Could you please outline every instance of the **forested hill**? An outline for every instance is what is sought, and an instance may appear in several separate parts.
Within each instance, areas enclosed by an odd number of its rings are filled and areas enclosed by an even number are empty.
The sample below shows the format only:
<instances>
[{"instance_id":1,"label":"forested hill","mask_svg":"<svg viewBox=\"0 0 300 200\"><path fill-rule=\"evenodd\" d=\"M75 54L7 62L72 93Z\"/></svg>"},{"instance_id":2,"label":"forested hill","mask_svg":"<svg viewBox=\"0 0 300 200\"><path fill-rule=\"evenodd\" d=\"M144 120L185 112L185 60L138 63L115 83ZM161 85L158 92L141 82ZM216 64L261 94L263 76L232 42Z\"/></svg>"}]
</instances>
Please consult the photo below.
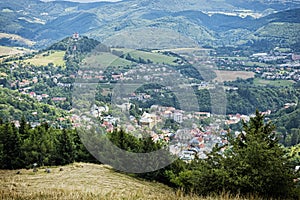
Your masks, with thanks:
<instances>
[{"instance_id":1,"label":"forested hill","mask_svg":"<svg viewBox=\"0 0 300 200\"><path fill-rule=\"evenodd\" d=\"M71 126L70 121L66 118L68 115L66 111L62 109L57 108L56 106L45 103L39 102L33 98L29 95L20 93L9 89L0 87L0 92L1 96L0 103L0 118L6 121L10 121L19 120L24 116L35 126L35 124L46 122L54 126L58 126L60 125L66 128ZM60 120L62 119L66 120L63 122Z\"/></svg>"},{"instance_id":2,"label":"forested hill","mask_svg":"<svg viewBox=\"0 0 300 200\"><path fill-rule=\"evenodd\" d=\"M289 2L270 2L264 1L247 3L243 2L223 1L217 1L201 3L194 0L177 3L161 0L153 4L146 1L131 0L111 3L106 2L94 3L78 3L61 1L45 2L34 0L25 0L9 1L5 0L0 3L0 32L8 35L0 35L0 45L15 45L41 49L54 42L62 39L76 32L95 38L101 41L107 41L110 45L114 42L120 46L129 46L134 43L145 44L149 40L158 47L162 47L167 40L174 37L178 38L178 34L184 38L184 44L193 44L214 46L231 45L239 46L243 44L249 46L265 40L273 46L283 40L280 44L284 46L290 46L294 48L299 48L299 40L294 36L299 28L299 2L295 1ZM133 35L136 41L132 41L128 35ZM257 5L248 10L250 4ZM149 31L153 29L157 30L150 34ZM279 37L277 32L285 34ZM139 34L143 35L143 39L139 39ZM264 30L270 31L267 35ZM32 42L23 42L27 40ZM296 8L289 10L284 9Z\"/></svg>"},{"instance_id":3,"label":"forested hill","mask_svg":"<svg viewBox=\"0 0 300 200\"><path fill-rule=\"evenodd\" d=\"M73 36L64 38L64 39L53 44L48 48L45 50L60 50L69 52L74 50L74 48L81 53L87 53L92 51L97 46L101 43L100 42L94 39L86 37L87 36L79 36L78 34L78 39L77 36ZM77 37L75 38L73 37Z\"/></svg>"}]
</instances>

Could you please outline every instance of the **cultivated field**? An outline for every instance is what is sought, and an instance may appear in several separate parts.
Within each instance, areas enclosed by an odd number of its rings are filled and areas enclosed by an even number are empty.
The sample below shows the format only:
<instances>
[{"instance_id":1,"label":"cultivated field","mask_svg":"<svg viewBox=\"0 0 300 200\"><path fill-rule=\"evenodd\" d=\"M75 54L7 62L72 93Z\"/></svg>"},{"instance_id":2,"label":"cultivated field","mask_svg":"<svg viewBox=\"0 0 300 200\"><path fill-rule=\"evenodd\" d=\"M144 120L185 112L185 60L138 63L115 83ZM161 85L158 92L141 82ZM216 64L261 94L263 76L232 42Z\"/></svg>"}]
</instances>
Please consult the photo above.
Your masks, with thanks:
<instances>
[{"instance_id":1,"label":"cultivated field","mask_svg":"<svg viewBox=\"0 0 300 200\"><path fill-rule=\"evenodd\" d=\"M218 70L214 70L217 76L218 77L213 80L220 82L229 81L233 81L237 79L238 78L244 79L253 78L255 74L254 72L238 71L234 71Z\"/></svg>"},{"instance_id":2,"label":"cultivated field","mask_svg":"<svg viewBox=\"0 0 300 200\"><path fill-rule=\"evenodd\" d=\"M175 192L170 188L162 184L140 180L134 178L126 175L115 172L108 166L102 165L79 163L74 164L62 167L64 171L60 171L60 167L50 168L52 173L45 173L44 168L40 168L37 173L32 172L32 169L28 170L20 170L21 174L16 174L17 170L0 170L0 199L10 200L11 199L37 199L41 200L46 199L62 199L66 200L89 199L150 199L164 200L179 199L185 200L192 199L198 200L205 199L235 199L240 200L243 198L233 197L227 194L220 196L215 196L204 198L193 196L185 196L179 191Z\"/></svg>"},{"instance_id":3,"label":"cultivated field","mask_svg":"<svg viewBox=\"0 0 300 200\"><path fill-rule=\"evenodd\" d=\"M256 79L255 77L254 82L255 85L264 86L270 85L271 86L280 87L291 86L296 82L292 80L268 80L257 78Z\"/></svg>"},{"instance_id":4,"label":"cultivated field","mask_svg":"<svg viewBox=\"0 0 300 200\"><path fill-rule=\"evenodd\" d=\"M65 53L64 51L50 51L49 54L46 52L39 54L30 59L28 59L24 60L24 62L39 66L40 65L46 66L50 63L52 63L56 66L63 66L65 65L65 61L63 60Z\"/></svg>"},{"instance_id":5,"label":"cultivated field","mask_svg":"<svg viewBox=\"0 0 300 200\"><path fill-rule=\"evenodd\" d=\"M124 66L131 65L132 63L132 62L114 55L110 53L102 52L101 52L96 55L94 55L92 54L85 58L83 62L84 66L92 67L96 67L102 69L104 69L108 67L109 66Z\"/></svg>"},{"instance_id":6,"label":"cultivated field","mask_svg":"<svg viewBox=\"0 0 300 200\"><path fill-rule=\"evenodd\" d=\"M84 66L103 68L103 69L109 66L128 66L133 64L134 62L119 57L110 53L104 52L99 52L101 53L93 54L92 53L87 57L85 58L83 62ZM172 65L177 64L172 61L176 61L176 57L169 56L158 53L148 52L130 49L122 48L114 48L111 50L115 50L120 52L122 51L125 57L127 54L131 54L130 55L133 59L138 60L141 58L146 61L148 60L148 59L154 63L163 63Z\"/></svg>"},{"instance_id":7,"label":"cultivated field","mask_svg":"<svg viewBox=\"0 0 300 200\"><path fill-rule=\"evenodd\" d=\"M145 60L149 59L150 60L154 63L163 63L172 65L176 64L173 62L178 58L171 56L163 55L163 54L156 52L158 51L149 52L136 50L123 48L115 48L115 50L121 51L125 54L129 53L134 59L138 59L140 57L144 59Z\"/></svg>"}]
</instances>

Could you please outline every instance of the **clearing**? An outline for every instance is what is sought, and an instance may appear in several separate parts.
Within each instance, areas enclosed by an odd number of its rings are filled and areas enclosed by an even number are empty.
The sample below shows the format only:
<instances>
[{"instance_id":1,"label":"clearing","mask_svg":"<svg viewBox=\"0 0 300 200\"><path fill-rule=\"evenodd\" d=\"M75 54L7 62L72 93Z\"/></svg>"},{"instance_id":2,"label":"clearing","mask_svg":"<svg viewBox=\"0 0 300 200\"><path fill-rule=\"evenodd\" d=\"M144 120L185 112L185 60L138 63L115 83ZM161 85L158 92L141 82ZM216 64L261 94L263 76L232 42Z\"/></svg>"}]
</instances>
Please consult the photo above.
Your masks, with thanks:
<instances>
[{"instance_id":1,"label":"clearing","mask_svg":"<svg viewBox=\"0 0 300 200\"><path fill-rule=\"evenodd\" d=\"M124 55L125 54L130 54L130 56L137 60L139 59L139 57L147 61L148 59L154 63L163 63L171 65L175 65L177 64L173 62L178 58L172 56L168 56L155 51L149 52L145 51L137 50L122 48L113 48L113 50L122 51Z\"/></svg>"},{"instance_id":2,"label":"clearing","mask_svg":"<svg viewBox=\"0 0 300 200\"><path fill-rule=\"evenodd\" d=\"M214 70L217 76L218 77L213 80L220 82L229 81L234 81L238 78L244 79L253 78L255 74L254 72L240 71L236 71L218 70Z\"/></svg>"},{"instance_id":3,"label":"clearing","mask_svg":"<svg viewBox=\"0 0 300 200\"><path fill-rule=\"evenodd\" d=\"M65 52L66 51L47 51L49 52L44 52L36 55L32 58L24 60L23 62L32 64L38 66L46 66L50 63L53 63L55 67L56 66L65 66L65 62L63 58L64 58Z\"/></svg>"},{"instance_id":4,"label":"clearing","mask_svg":"<svg viewBox=\"0 0 300 200\"><path fill-rule=\"evenodd\" d=\"M292 80L267 80L259 78L255 78L254 80L254 84L260 86L266 86L268 85L278 87L282 87L291 86L296 82Z\"/></svg>"},{"instance_id":5,"label":"clearing","mask_svg":"<svg viewBox=\"0 0 300 200\"><path fill-rule=\"evenodd\" d=\"M132 62L114 55L110 53L105 52L101 52L95 55L93 54L91 54L83 60L83 62L84 66L91 67L96 67L102 69L104 69L108 67L109 66L125 66L132 65Z\"/></svg>"}]
</instances>

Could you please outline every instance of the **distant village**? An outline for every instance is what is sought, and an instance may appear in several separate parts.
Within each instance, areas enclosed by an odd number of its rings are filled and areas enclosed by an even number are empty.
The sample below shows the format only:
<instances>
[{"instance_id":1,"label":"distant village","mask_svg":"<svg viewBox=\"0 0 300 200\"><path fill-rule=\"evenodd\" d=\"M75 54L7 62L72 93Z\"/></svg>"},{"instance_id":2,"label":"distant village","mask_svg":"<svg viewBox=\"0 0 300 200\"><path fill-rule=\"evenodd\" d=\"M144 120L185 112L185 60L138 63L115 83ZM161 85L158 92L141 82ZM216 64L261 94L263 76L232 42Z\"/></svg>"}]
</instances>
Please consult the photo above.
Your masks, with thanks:
<instances>
[{"instance_id":1,"label":"distant village","mask_svg":"<svg viewBox=\"0 0 300 200\"><path fill-rule=\"evenodd\" d=\"M163 142L168 144L170 150L174 155L178 155L181 159L187 162L192 161L195 157L202 158L206 158L206 153L210 152L215 145L223 146L228 143L226 136L229 131L223 129L222 124L227 125L236 124L242 121L248 122L253 115L242 115L238 114L234 115L227 115L225 119L221 117L223 116L213 115L209 112L187 112L171 107L166 107L158 105L152 105L149 110L149 112L143 112L139 119L133 116L128 114L128 119L125 120L120 116L107 115L109 108L108 106L99 106L93 105L88 113L80 117L76 115L71 116L75 123L73 124L75 127L79 127L89 121L88 127L92 127L95 122L91 119L96 119L100 121L100 125L106 132L112 132L115 128L120 129L121 128L139 137L139 133L147 133L156 142ZM129 109L134 105L130 103L125 103L121 105L116 105L116 108L121 110L122 113L129 113ZM179 126L177 130L170 128L162 128L162 126L167 120L171 120ZM210 123L206 125L200 124L200 120L210 120ZM270 110L261 113L267 115L271 114ZM234 134L238 135L239 131Z\"/></svg>"},{"instance_id":2,"label":"distant village","mask_svg":"<svg viewBox=\"0 0 300 200\"><path fill-rule=\"evenodd\" d=\"M224 58L217 57L213 60L216 64L220 70L228 70L239 71L237 70L246 71L251 71L256 73L258 77L268 80L291 80L296 82L300 81L300 53L297 53L288 51L284 51L277 47L272 51L270 52L256 53L249 57L239 57L238 52L237 52L235 57L231 58Z\"/></svg>"},{"instance_id":3,"label":"distant village","mask_svg":"<svg viewBox=\"0 0 300 200\"><path fill-rule=\"evenodd\" d=\"M207 152L211 151L215 144L222 146L227 143L226 135L228 130L224 130L224 127L238 123L242 121L246 122L250 120L251 115L231 114L221 117L208 112L187 112L173 107L169 107L158 105L153 105L146 111L141 110L142 114L138 117L130 115L126 118L121 119L118 115L109 114L112 108L107 105L100 106L92 105L89 111L82 116L75 114L73 109L70 110L68 116L62 116L57 119L59 121L69 120L75 128L90 122L89 127L94 125L92 118L97 119L101 127L108 132L112 132L116 128L122 128L126 131L135 134L138 138L138 133L142 131L147 133L155 142L164 142L168 144L172 153L177 155L182 159L188 162L196 157L205 158ZM69 79L77 79L88 82L96 80L108 84L111 82L123 81L126 83L147 83L151 82L158 83L166 83L162 89L154 89L154 91L159 93L163 90L168 90L173 91L177 88L184 89L197 86L198 90L205 89L214 89L219 83L207 80L207 81L188 78L184 75L175 73L174 70L163 65L151 64L144 64L140 63L137 68L132 68L125 72L114 72L108 73L101 70L85 68L80 68L75 74L67 75L62 72L56 71L43 71L33 66L14 62L7 73L1 72L1 76L6 77L19 70L24 70L24 65L26 65L26 77L20 79L14 80L9 83L11 88L17 89L21 94L28 95L40 102L64 103L68 100L66 96L62 95L51 95L46 92L42 93L35 91L34 87L41 83L51 84L59 88L65 88L70 89L74 84ZM274 51L267 53L257 53L247 58L241 57L237 54L234 58L216 57L212 57L208 64L214 62L219 70L246 71L250 71L255 72L256 76L268 80L291 80L296 82L300 81L300 54L285 51L275 48ZM132 100L143 101L151 100L153 97L149 94L141 92L133 92L123 98L127 103L116 105L121 112L128 112L133 105ZM178 125L178 128L174 128L163 127L167 119L172 125ZM200 63L202 58L194 56L190 62ZM224 90L238 90L237 87L222 86ZM286 103L284 109L294 105L294 103ZM77 41L79 36L76 32L72 38ZM271 115L271 110L268 110L262 113L266 115ZM200 120L208 120L208 124L201 124ZM179 85L172 83L173 79L177 81ZM35 121L32 125L36 126L40 123ZM19 121L15 121L15 125L19 126ZM38 115L34 111L31 115ZM72 49L76 52L76 46Z\"/></svg>"}]
</instances>

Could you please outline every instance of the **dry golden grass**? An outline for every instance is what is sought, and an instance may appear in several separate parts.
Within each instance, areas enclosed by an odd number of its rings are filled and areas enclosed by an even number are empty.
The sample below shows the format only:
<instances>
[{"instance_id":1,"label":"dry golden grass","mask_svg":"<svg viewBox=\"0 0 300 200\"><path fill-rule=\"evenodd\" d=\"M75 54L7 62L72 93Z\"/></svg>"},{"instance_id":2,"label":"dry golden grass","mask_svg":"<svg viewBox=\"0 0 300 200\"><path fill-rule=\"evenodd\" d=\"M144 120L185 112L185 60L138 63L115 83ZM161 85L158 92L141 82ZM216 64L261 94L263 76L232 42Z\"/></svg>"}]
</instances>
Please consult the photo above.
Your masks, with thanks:
<instances>
[{"instance_id":1,"label":"dry golden grass","mask_svg":"<svg viewBox=\"0 0 300 200\"><path fill-rule=\"evenodd\" d=\"M246 79L250 78L254 78L255 73L254 72L240 71L234 71L218 70L214 70L217 76L217 78L213 79L219 82L229 81L233 81L237 79L237 78Z\"/></svg>"},{"instance_id":2,"label":"dry golden grass","mask_svg":"<svg viewBox=\"0 0 300 200\"><path fill-rule=\"evenodd\" d=\"M75 163L75 164L64 166L61 172L59 167L51 168L51 173L45 173L41 167L37 173L33 173L32 170L21 170L21 174L16 174L17 170L0 170L0 199L53 199L63 199L67 200L84 199L151 199L159 200L163 199L167 200L176 199L188 200L215 199L233 199L240 200L243 198L233 197L228 194L203 198L195 196L184 196L182 192L179 191L175 192L170 188L162 184L140 180L134 178L126 175L114 172L109 166L80 163Z\"/></svg>"}]
</instances>

